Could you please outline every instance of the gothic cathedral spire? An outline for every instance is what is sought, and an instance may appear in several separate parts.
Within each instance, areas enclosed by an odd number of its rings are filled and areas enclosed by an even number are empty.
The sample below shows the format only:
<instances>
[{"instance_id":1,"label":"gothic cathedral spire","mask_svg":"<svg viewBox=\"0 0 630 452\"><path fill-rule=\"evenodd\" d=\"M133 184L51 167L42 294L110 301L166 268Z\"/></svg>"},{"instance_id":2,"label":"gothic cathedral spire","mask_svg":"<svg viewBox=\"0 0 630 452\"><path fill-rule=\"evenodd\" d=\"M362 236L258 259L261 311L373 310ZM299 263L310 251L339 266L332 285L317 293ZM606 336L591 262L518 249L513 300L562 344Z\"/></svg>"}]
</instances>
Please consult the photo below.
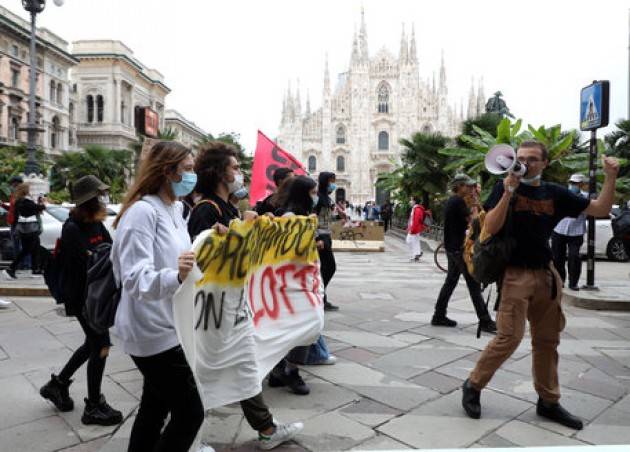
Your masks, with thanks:
<instances>
[{"instance_id":1,"label":"gothic cathedral spire","mask_svg":"<svg viewBox=\"0 0 630 452\"><path fill-rule=\"evenodd\" d=\"M369 63L369 55L367 39L367 32L366 28L365 19L364 9L362 6L361 13L361 25L360 29L359 40L361 59L362 63Z\"/></svg>"},{"instance_id":2,"label":"gothic cathedral spire","mask_svg":"<svg viewBox=\"0 0 630 452\"><path fill-rule=\"evenodd\" d=\"M448 91L446 83L446 72L444 60L444 52L442 49L441 56L441 62L439 80L439 91L444 93L445 95Z\"/></svg>"},{"instance_id":3,"label":"gothic cathedral spire","mask_svg":"<svg viewBox=\"0 0 630 452\"><path fill-rule=\"evenodd\" d=\"M418 59L417 58L416 39L415 34L415 24L412 23L412 29L410 43L409 55L410 61L413 64L417 63Z\"/></svg>"},{"instance_id":4,"label":"gothic cathedral spire","mask_svg":"<svg viewBox=\"0 0 630 452\"><path fill-rule=\"evenodd\" d=\"M361 58L359 54L359 50L357 36L356 31L355 31L353 39L352 50L350 62L350 66L353 67L360 62Z\"/></svg>"},{"instance_id":5,"label":"gothic cathedral spire","mask_svg":"<svg viewBox=\"0 0 630 452\"><path fill-rule=\"evenodd\" d=\"M329 74L328 57L328 53L326 53L325 60L324 84L324 95L325 97L330 95L330 78Z\"/></svg>"},{"instance_id":6,"label":"gothic cathedral spire","mask_svg":"<svg viewBox=\"0 0 630 452\"><path fill-rule=\"evenodd\" d=\"M483 77L480 77L478 85L477 98L477 115L479 116L485 114L485 103L486 101L484 89L484 84Z\"/></svg>"},{"instance_id":7,"label":"gothic cathedral spire","mask_svg":"<svg viewBox=\"0 0 630 452\"><path fill-rule=\"evenodd\" d=\"M400 48L399 61L401 65L406 64L409 62L409 57L408 42L405 33L405 27L403 22L402 27L402 28Z\"/></svg>"},{"instance_id":8,"label":"gothic cathedral spire","mask_svg":"<svg viewBox=\"0 0 630 452\"><path fill-rule=\"evenodd\" d=\"M469 94L468 102L467 115L467 119L474 119L477 115L477 101L475 93L474 80L474 76L471 80L471 86Z\"/></svg>"}]
</instances>

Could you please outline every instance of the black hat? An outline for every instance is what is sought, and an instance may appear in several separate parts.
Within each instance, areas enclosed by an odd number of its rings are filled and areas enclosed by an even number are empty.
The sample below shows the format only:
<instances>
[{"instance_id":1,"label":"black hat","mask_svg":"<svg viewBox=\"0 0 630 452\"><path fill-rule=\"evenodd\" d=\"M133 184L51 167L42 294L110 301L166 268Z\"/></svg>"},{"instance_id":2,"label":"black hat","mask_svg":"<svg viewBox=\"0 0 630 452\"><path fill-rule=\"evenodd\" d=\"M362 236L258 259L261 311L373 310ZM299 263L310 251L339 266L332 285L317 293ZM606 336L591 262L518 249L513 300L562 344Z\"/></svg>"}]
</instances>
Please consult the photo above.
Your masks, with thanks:
<instances>
[{"instance_id":1,"label":"black hat","mask_svg":"<svg viewBox=\"0 0 630 452\"><path fill-rule=\"evenodd\" d=\"M72 190L73 200L76 206L78 206L97 196L102 192L111 188L96 177L92 175L88 175L77 180L73 185Z\"/></svg>"},{"instance_id":2,"label":"black hat","mask_svg":"<svg viewBox=\"0 0 630 452\"><path fill-rule=\"evenodd\" d=\"M16 176L12 176L9 181L9 184L19 184L23 183L23 179L21 176L15 175Z\"/></svg>"}]
</instances>

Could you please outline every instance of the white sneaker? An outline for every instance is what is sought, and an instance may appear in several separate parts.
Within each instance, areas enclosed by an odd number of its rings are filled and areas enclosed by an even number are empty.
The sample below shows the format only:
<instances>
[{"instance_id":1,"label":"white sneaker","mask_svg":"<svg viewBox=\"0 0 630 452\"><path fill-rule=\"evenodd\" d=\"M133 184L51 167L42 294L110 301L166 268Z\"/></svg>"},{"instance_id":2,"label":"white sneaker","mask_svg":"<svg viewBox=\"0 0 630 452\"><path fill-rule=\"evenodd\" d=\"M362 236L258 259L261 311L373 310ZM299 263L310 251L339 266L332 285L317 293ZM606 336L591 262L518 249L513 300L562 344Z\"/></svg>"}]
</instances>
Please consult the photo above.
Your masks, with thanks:
<instances>
[{"instance_id":1,"label":"white sneaker","mask_svg":"<svg viewBox=\"0 0 630 452\"><path fill-rule=\"evenodd\" d=\"M317 364L322 365L332 365L336 364L337 360L337 357L333 355L329 355L329 357L328 358L317 363Z\"/></svg>"},{"instance_id":2,"label":"white sneaker","mask_svg":"<svg viewBox=\"0 0 630 452\"><path fill-rule=\"evenodd\" d=\"M198 452L215 452L215 449L211 446L202 444L198 450Z\"/></svg>"},{"instance_id":3,"label":"white sneaker","mask_svg":"<svg viewBox=\"0 0 630 452\"><path fill-rule=\"evenodd\" d=\"M17 278L15 275L11 275L6 269L2 271L2 274L5 279L13 280L17 280Z\"/></svg>"},{"instance_id":4,"label":"white sneaker","mask_svg":"<svg viewBox=\"0 0 630 452\"><path fill-rule=\"evenodd\" d=\"M7 300L1 299L0 300L0 309L5 308L7 308L11 306L11 302Z\"/></svg>"},{"instance_id":5,"label":"white sneaker","mask_svg":"<svg viewBox=\"0 0 630 452\"><path fill-rule=\"evenodd\" d=\"M303 422L295 422L293 423L276 425L274 433L269 436L263 435L259 433L259 448L263 450L270 450L291 439L303 429Z\"/></svg>"}]
</instances>

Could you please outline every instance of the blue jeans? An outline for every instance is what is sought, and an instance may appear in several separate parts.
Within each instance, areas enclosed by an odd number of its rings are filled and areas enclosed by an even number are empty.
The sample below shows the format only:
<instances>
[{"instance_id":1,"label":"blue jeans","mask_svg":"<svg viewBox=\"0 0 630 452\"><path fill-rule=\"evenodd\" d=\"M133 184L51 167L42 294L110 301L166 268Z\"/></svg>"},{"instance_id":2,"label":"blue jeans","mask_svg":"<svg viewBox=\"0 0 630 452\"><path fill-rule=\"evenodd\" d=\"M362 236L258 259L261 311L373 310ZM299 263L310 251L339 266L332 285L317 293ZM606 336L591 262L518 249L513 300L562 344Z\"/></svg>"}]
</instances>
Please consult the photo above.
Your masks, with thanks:
<instances>
[{"instance_id":1,"label":"blue jeans","mask_svg":"<svg viewBox=\"0 0 630 452\"><path fill-rule=\"evenodd\" d=\"M320 363L330 357L330 353L327 347L324 337L320 335L317 341L309 346L304 346L296 347L289 352L287 358L290 362L307 365Z\"/></svg>"},{"instance_id":2,"label":"blue jeans","mask_svg":"<svg viewBox=\"0 0 630 452\"><path fill-rule=\"evenodd\" d=\"M13 258L15 258L20 252L22 248L20 237L16 230L15 225L11 225L10 234L12 242L13 248ZM18 263L18 269L30 269L32 264L31 255L29 254L21 259Z\"/></svg>"}]
</instances>

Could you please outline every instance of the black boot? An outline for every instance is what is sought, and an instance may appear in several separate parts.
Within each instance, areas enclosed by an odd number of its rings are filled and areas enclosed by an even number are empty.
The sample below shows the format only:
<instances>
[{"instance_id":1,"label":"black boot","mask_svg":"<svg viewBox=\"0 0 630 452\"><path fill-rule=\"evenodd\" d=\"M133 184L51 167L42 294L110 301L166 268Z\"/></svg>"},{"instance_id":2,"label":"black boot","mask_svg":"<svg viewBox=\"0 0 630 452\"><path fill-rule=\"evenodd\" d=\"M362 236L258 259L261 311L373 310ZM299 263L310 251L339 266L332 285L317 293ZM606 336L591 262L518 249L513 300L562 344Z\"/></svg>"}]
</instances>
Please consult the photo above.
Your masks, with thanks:
<instances>
[{"instance_id":1,"label":"black boot","mask_svg":"<svg viewBox=\"0 0 630 452\"><path fill-rule=\"evenodd\" d=\"M327 311L338 311L339 309L339 307L327 301L324 301L324 310Z\"/></svg>"},{"instance_id":2,"label":"black boot","mask_svg":"<svg viewBox=\"0 0 630 452\"><path fill-rule=\"evenodd\" d=\"M469 379L466 379L462 387L463 394L462 401L462 405L468 416L474 419L479 419L481 414L480 397L480 391L476 390L470 383Z\"/></svg>"},{"instance_id":3,"label":"black boot","mask_svg":"<svg viewBox=\"0 0 630 452\"><path fill-rule=\"evenodd\" d=\"M445 316L438 316L434 315L431 321L431 325L436 326L456 327L457 326L457 322Z\"/></svg>"},{"instance_id":4,"label":"black boot","mask_svg":"<svg viewBox=\"0 0 630 452\"><path fill-rule=\"evenodd\" d=\"M546 402L539 398L537 404L537 414L565 426L573 429L580 430L583 428L583 421L570 413L558 403Z\"/></svg>"},{"instance_id":5,"label":"black boot","mask_svg":"<svg viewBox=\"0 0 630 452\"><path fill-rule=\"evenodd\" d=\"M119 411L112 408L106 401L103 395L101 395L99 400L96 404L91 402L87 399L84 399L85 403L85 409L81 419L81 422L86 425L95 424L105 426L110 426L118 424L122 422L122 413Z\"/></svg>"},{"instance_id":6,"label":"black boot","mask_svg":"<svg viewBox=\"0 0 630 452\"><path fill-rule=\"evenodd\" d=\"M480 327L481 331L488 332L486 333L496 334L497 330L497 326L495 322L491 319L487 319L485 320L481 320L480 323Z\"/></svg>"},{"instance_id":7,"label":"black boot","mask_svg":"<svg viewBox=\"0 0 630 452\"><path fill-rule=\"evenodd\" d=\"M73 410L74 406L74 403L72 399L69 395L69 386L72 382L72 380L65 382L60 380L58 376L51 374L51 380L40 389L40 395L46 399L50 400L60 411L65 412Z\"/></svg>"}]
</instances>

